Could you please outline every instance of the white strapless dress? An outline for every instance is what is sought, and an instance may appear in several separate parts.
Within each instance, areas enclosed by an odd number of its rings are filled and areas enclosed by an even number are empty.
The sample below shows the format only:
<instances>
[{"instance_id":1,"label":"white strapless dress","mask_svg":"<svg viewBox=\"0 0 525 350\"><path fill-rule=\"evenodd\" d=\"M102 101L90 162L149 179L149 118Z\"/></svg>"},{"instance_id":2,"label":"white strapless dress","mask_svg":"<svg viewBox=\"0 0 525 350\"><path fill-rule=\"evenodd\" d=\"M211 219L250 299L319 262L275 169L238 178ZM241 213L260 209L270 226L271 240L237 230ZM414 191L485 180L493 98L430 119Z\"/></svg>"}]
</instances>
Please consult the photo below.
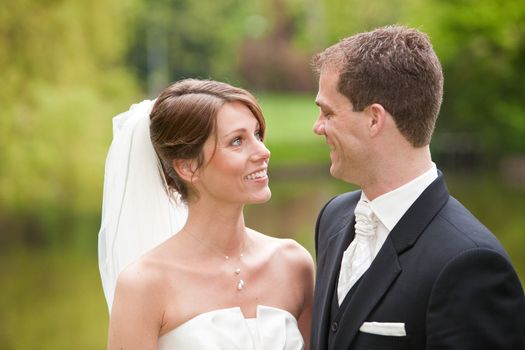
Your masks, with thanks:
<instances>
[{"instance_id":1,"label":"white strapless dress","mask_svg":"<svg viewBox=\"0 0 525 350\"><path fill-rule=\"evenodd\" d=\"M304 349L304 342L295 317L287 311L277 308L258 305L256 318L245 318L240 307L236 307L215 310L200 314L159 338L158 350L300 350Z\"/></svg>"}]
</instances>

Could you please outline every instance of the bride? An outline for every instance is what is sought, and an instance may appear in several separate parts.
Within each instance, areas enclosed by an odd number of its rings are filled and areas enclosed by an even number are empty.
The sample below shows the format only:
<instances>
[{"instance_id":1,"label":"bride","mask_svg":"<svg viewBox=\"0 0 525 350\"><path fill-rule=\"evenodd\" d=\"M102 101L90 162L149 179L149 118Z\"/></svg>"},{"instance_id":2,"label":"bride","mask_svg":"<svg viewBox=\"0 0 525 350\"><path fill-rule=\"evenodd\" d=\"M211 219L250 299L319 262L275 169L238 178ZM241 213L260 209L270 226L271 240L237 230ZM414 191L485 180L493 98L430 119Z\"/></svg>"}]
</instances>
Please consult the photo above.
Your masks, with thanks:
<instances>
[{"instance_id":1,"label":"bride","mask_svg":"<svg viewBox=\"0 0 525 350\"><path fill-rule=\"evenodd\" d=\"M155 102L145 101L114 119L114 138L106 163L103 216L99 239L100 267L105 295L111 310L108 349L193 349L285 350L308 349L313 288L313 264L310 254L293 240L272 238L245 226L243 208L247 204L264 203L270 199L267 170L270 153L264 144L265 122L255 98L245 90L215 81L187 79L171 85L162 92Z\"/></svg>"}]
</instances>

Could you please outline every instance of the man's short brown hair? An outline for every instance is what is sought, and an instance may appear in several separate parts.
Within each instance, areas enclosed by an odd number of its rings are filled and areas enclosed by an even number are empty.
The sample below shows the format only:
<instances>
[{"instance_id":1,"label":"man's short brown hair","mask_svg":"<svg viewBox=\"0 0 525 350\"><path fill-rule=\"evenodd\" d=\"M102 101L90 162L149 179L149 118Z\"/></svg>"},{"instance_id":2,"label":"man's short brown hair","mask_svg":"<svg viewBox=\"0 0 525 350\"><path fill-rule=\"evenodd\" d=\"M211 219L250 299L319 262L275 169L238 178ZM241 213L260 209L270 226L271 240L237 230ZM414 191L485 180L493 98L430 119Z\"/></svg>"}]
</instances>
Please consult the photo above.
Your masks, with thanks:
<instances>
[{"instance_id":1,"label":"man's short brown hair","mask_svg":"<svg viewBox=\"0 0 525 350\"><path fill-rule=\"evenodd\" d=\"M331 70L339 72L338 91L347 97L353 105L355 111L361 111L373 103L379 103L392 115L399 130L414 147L429 145L442 101L443 89L443 76L441 66L427 35L418 30L396 25L379 28L370 32L360 33L344 39L314 57L314 66L318 71Z\"/></svg>"}]
</instances>

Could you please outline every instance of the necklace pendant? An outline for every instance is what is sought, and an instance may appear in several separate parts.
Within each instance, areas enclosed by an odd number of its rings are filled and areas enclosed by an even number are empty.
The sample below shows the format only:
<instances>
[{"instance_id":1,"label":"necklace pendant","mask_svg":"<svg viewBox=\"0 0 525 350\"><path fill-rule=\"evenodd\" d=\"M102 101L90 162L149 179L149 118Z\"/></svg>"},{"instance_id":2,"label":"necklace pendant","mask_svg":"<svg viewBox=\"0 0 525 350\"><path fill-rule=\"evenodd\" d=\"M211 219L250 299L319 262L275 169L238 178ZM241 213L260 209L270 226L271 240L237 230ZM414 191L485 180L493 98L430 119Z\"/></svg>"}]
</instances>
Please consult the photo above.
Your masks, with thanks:
<instances>
[{"instance_id":1,"label":"necklace pendant","mask_svg":"<svg viewBox=\"0 0 525 350\"><path fill-rule=\"evenodd\" d=\"M240 291L243 289L244 285L244 281L241 279L240 279L237 285L237 290Z\"/></svg>"},{"instance_id":2,"label":"necklace pendant","mask_svg":"<svg viewBox=\"0 0 525 350\"><path fill-rule=\"evenodd\" d=\"M235 274L238 275L240 274L241 270L240 268L236 268L235 270Z\"/></svg>"}]
</instances>

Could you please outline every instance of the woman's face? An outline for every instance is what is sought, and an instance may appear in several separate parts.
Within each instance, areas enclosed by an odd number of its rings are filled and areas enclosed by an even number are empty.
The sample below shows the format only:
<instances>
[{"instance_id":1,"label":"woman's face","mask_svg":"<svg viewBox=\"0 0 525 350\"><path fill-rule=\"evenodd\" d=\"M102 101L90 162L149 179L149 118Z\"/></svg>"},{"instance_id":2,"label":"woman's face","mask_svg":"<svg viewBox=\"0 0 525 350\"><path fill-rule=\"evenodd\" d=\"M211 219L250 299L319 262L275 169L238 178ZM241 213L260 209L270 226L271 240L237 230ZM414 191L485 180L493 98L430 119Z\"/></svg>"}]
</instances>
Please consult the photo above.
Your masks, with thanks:
<instances>
[{"instance_id":1,"label":"woman's face","mask_svg":"<svg viewBox=\"0 0 525 350\"><path fill-rule=\"evenodd\" d=\"M198 180L196 184L200 197L210 196L216 200L239 204L247 204L262 203L270 200L271 192L268 186L267 170L270 153L262 141L259 130L259 123L248 107L239 102L232 102L224 105L219 111L217 118L216 136L212 134L205 143L203 148L204 158L204 166L198 170Z\"/></svg>"}]
</instances>

